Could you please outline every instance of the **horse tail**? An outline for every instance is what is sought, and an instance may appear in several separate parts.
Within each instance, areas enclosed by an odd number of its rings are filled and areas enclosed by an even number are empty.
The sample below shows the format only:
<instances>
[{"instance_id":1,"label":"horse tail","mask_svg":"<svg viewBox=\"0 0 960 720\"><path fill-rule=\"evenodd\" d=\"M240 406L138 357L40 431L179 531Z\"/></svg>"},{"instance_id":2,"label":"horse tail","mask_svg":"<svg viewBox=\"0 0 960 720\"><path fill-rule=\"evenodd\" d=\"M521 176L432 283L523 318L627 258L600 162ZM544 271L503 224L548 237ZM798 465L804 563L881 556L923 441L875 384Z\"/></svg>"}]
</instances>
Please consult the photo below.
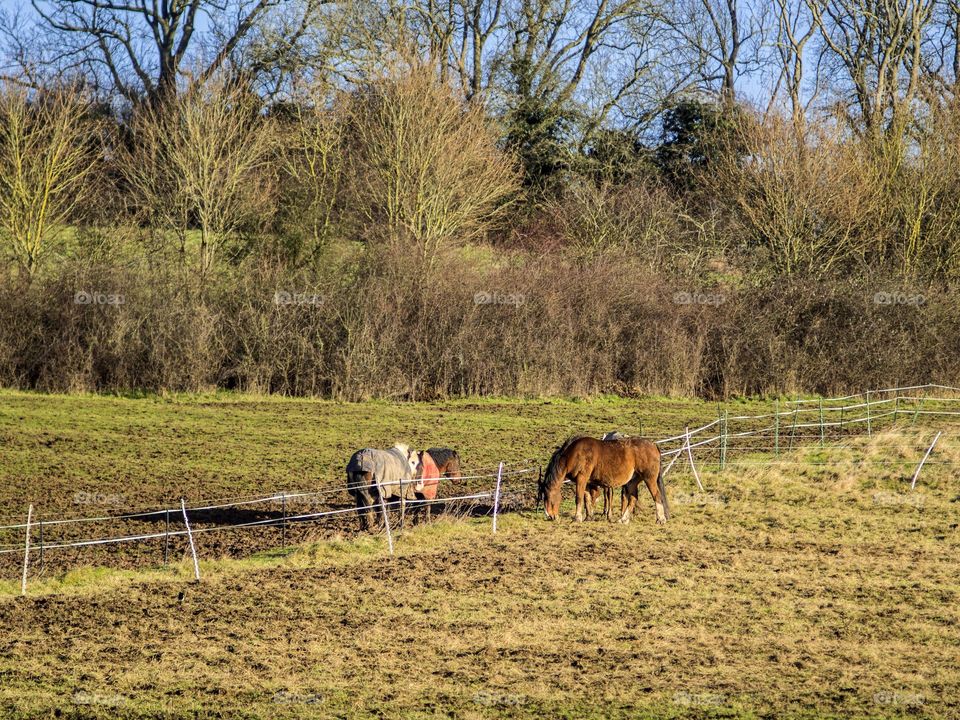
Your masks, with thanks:
<instances>
[{"instance_id":1,"label":"horse tail","mask_svg":"<svg viewBox=\"0 0 960 720\"><path fill-rule=\"evenodd\" d=\"M664 509L665 518L669 520L670 514L669 504L663 479L663 470L662 453L657 445L658 455L658 470L657 485L658 489Z\"/></svg>"}]
</instances>

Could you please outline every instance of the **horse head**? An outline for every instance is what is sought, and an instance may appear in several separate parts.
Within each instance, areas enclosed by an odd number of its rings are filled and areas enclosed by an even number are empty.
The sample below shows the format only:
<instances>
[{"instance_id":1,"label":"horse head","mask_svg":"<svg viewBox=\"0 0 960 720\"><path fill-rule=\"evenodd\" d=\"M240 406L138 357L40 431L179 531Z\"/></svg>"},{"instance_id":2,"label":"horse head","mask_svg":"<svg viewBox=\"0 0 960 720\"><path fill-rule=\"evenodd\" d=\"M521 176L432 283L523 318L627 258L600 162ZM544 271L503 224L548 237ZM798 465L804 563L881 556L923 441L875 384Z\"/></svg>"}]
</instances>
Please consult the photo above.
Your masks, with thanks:
<instances>
[{"instance_id":1,"label":"horse head","mask_svg":"<svg viewBox=\"0 0 960 720\"><path fill-rule=\"evenodd\" d=\"M406 443L397 443L392 447L401 454L406 460L410 468L413 477L417 477L420 471L421 465L419 454L416 450L412 449Z\"/></svg>"},{"instance_id":2,"label":"horse head","mask_svg":"<svg viewBox=\"0 0 960 720\"><path fill-rule=\"evenodd\" d=\"M543 502L544 510L546 517L551 520L559 520L560 506L562 498L562 490L563 478L557 471L558 461L565 447L562 446L555 451L547 467L546 471L538 483L537 503Z\"/></svg>"}]
</instances>

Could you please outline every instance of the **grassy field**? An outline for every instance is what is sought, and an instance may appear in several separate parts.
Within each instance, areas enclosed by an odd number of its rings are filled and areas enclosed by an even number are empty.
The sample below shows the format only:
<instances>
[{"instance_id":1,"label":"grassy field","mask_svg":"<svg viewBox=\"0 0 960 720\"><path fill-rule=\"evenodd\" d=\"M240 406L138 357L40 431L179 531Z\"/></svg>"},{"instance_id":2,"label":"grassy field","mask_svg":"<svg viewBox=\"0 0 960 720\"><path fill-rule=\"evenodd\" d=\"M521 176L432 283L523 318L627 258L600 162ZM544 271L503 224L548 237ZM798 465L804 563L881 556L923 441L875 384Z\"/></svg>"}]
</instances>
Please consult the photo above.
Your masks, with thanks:
<instances>
[{"instance_id":1,"label":"grassy field","mask_svg":"<svg viewBox=\"0 0 960 720\"><path fill-rule=\"evenodd\" d=\"M913 494L907 494L909 477L931 435L930 427L902 425L865 438L847 438L844 449L801 449L779 457L732 451L723 472L702 458L703 494L682 464L667 479L674 516L664 528L655 526L649 497L632 525L548 523L532 511L506 514L495 537L488 518L448 519L404 530L391 559L384 538L345 533L279 550L273 534L254 555L209 541L201 544L203 581L194 584L181 545L167 569L156 558L75 554L61 573L52 552L23 599L14 567L0 584L0 715L12 717L630 717L960 717L960 620L956 462L960 460L960 434L948 428ZM182 495L199 499L314 485L338 479L346 456L357 447L408 439L416 446L447 444L460 448L469 466L528 459L545 463L551 448L572 431L596 433L616 428L660 437L716 417L716 405L678 400L467 400L434 405L352 404L223 396L155 398L56 397L6 392L0 394L0 509L16 521L30 501L46 516L116 511L107 501L151 507ZM747 401L736 408L767 411L770 402ZM229 532L263 536L275 530Z\"/></svg>"}]
</instances>

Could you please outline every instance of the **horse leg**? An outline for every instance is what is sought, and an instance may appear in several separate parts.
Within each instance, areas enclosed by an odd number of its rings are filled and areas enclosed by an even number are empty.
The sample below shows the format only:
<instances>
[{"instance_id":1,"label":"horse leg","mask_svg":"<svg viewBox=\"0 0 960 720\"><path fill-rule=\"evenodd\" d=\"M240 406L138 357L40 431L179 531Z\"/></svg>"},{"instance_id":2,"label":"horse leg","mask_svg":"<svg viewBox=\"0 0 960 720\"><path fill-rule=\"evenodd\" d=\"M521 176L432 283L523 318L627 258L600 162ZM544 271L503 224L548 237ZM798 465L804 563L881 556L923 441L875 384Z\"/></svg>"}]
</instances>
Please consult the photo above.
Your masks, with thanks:
<instances>
[{"instance_id":1,"label":"horse leg","mask_svg":"<svg viewBox=\"0 0 960 720\"><path fill-rule=\"evenodd\" d=\"M576 502L576 513L575 518L578 523L584 521L584 507L586 504L588 477L584 474L577 477L575 482Z\"/></svg>"},{"instance_id":2,"label":"horse leg","mask_svg":"<svg viewBox=\"0 0 960 720\"><path fill-rule=\"evenodd\" d=\"M664 500L661 496L657 481L657 477L648 472L644 478L645 483L654 501L655 506L656 524L661 525L666 524L666 515L665 511Z\"/></svg>"},{"instance_id":3,"label":"horse leg","mask_svg":"<svg viewBox=\"0 0 960 720\"><path fill-rule=\"evenodd\" d=\"M620 522L624 524L629 523L632 514L637 502L638 494L638 485L637 480L633 479L624 486L624 497L621 504L623 510L621 515Z\"/></svg>"},{"instance_id":4,"label":"horse leg","mask_svg":"<svg viewBox=\"0 0 960 720\"><path fill-rule=\"evenodd\" d=\"M376 527L376 516L373 509L374 500L372 494L365 488L361 488L355 495L356 506L360 515L362 527L364 531L368 531L372 528Z\"/></svg>"},{"instance_id":5,"label":"horse leg","mask_svg":"<svg viewBox=\"0 0 960 720\"><path fill-rule=\"evenodd\" d=\"M422 514L424 523L429 523L431 519L432 513L432 501L423 496L417 498L423 502L422 506L423 510Z\"/></svg>"},{"instance_id":6,"label":"horse leg","mask_svg":"<svg viewBox=\"0 0 960 720\"><path fill-rule=\"evenodd\" d=\"M372 485L372 479L370 473L364 472L358 472L348 477L348 490L354 499L357 512L360 518L362 531L369 531L374 522L373 499L370 489Z\"/></svg>"},{"instance_id":7,"label":"horse leg","mask_svg":"<svg viewBox=\"0 0 960 720\"><path fill-rule=\"evenodd\" d=\"M591 486L588 491L585 498L586 504L586 516L589 521L593 518L594 508L600 489L598 486Z\"/></svg>"},{"instance_id":8,"label":"horse leg","mask_svg":"<svg viewBox=\"0 0 960 720\"><path fill-rule=\"evenodd\" d=\"M606 518L609 523L613 520L613 512L612 508L613 496L613 489L609 487L604 487L604 505Z\"/></svg>"}]
</instances>

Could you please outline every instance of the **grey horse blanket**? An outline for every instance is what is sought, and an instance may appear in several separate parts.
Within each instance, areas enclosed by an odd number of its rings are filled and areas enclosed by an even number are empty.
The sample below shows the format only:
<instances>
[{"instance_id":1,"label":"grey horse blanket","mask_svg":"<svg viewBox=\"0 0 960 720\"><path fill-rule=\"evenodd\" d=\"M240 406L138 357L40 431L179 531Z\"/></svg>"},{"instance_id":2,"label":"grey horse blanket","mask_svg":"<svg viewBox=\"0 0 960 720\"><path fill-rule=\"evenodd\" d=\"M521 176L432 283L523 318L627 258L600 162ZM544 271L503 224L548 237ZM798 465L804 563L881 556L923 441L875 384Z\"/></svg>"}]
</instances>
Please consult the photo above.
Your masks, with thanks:
<instances>
[{"instance_id":1,"label":"grey horse blanket","mask_svg":"<svg viewBox=\"0 0 960 720\"><path fill-rule=\"evenodd\" d=\"M400 497L402 484L404 498L408 500L416 499L415 493L421 491L423 487L422 481L416 481L409 461L408 450L405 446L399 445L388 450L365 448L354 453L346 468L347 473L370 472L379 493L384 499Z\"/></svg>"}]
</instances>

